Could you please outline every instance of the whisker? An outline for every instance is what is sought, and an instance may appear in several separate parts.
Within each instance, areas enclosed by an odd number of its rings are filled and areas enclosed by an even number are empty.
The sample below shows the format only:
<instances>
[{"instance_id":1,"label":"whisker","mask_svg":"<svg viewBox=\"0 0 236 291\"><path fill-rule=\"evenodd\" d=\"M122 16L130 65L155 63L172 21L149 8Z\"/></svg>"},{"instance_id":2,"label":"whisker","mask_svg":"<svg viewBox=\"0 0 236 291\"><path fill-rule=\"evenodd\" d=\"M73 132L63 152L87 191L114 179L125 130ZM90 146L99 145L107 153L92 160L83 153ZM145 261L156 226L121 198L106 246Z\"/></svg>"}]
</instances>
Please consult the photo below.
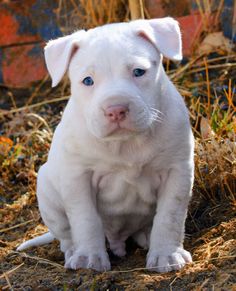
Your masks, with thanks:
<instances>
[{"instance_id":1,"label":"whisker","mask_svg":"<svg viewBox=\"0 0 236 291\"><path fill-rule=\"evenodd\" d=\"M165 114L159 110L155 108L151 107L150 110L152 112L165 116Z\"/></svg>"},{"instance_id":2,"label":"whisker","mask_svg":"<svg viewBox=\"0 0 236 291\"><path fill-rule=\"evenodd\" d=\"M151 107L150 109L151 113L150 121L152 122L156 122L161 123L164 121L165 115L165 114L161 112L161 111L155 108Z\"/></svg>"},{"instance_id":3,"label":"whisker","mask_svg":"<svg viewBox=\"0 0 236 291\"><path fill-rule=\"evenodd\" d=\"M163 119L153 118L151 116L150 121L153 122L163 123Z\"/></svg>"},{"instance_id":4,"label":"whisker","mask_svg":"<svg viewBox=\"0 0 236 291\"><path fill-rule=\"evenodd\" d=\"M164 116L161 116L157 114L151 114L151 118L158 119L164 121Z\"/></svg>"},{"instance_id":5,"label":"whisker","mask_svg":"<svg viewBox=\"0 0 236 291\"><path fill-rule=\"evenodd\" d=\"M152 109L156 111L160 111L160 110L154 107L150 107L150 109Z\"/></svg>"},{"instance_id":6,"label":"whisker","mask_svg":"<svg viewBox=\"0 0 236 291\"><path fill-rule=\"evenodd\" d=\"M158 113L160 112L152 111L151 112L153 115L162 116L164 117L164 114Z\"/></svg>"},{"instance_id":7,"label":"whisker","mask_svg":"<svg viewBox=\"0 0 236 291\"><path fill-rule=\"evenodd\" d=\"M161 123L164 121L164 116L160 116L160 114L156 112L154 113L153 111L150 117L150 121L152 122L156 122Z\"/></svg>"}]
</instances>

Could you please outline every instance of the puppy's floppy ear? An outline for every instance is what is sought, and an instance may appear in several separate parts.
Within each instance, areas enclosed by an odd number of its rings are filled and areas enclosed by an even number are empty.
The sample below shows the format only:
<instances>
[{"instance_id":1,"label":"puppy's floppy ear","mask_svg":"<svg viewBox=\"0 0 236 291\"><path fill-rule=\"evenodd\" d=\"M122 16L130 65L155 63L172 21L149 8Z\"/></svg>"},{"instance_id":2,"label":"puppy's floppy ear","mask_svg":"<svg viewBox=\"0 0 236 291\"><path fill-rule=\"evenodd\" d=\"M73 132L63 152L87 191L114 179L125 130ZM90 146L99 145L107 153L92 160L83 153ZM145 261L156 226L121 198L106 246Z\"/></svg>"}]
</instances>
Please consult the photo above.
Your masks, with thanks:
<instances>
[{"instance_id":1,"label":"puppy's floppy ear","mask_svg":"<svg viewBox=\"0 0 236 291\"><path fill-rule=\"evenodd\" d=\"M79 48L79 42L82 38L85 32L83 29L79 31L74 33L70 35L53 40L49 41L44 49L47 68L52 79L52 87L55 87L60 81L66 72L68 68L71 59L76 50Z\"/></svg>"},{"instance_id":2,"label":"puppy's floppy ear","mask_svg":"<svg viewBox=\"0 0 236 291\"><path fill-rule=\"evenodd\" d=\"M136 33L141 37L149 41L166 57L173 60L182 60L182 47L181 34L178 22L169 16L164 18L147 20L139 20L129 23L134 26Z\"/></svg>"}]
</instances>

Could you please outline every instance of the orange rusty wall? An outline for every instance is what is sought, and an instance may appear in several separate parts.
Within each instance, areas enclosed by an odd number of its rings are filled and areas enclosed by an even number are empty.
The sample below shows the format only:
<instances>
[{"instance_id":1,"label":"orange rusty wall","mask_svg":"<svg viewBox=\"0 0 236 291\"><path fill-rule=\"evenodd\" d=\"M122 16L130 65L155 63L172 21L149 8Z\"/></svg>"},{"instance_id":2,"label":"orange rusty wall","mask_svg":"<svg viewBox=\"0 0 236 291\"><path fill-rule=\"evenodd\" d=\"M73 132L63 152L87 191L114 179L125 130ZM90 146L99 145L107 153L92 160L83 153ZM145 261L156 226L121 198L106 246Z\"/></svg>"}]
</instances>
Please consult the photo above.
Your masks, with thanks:
<instances>
[{"instance_id":1,"label":"orange rusty wall","mask_svg":"<svg viewBox=\"0 0 236 291\"><path fill-rule=\"evenodd\" d=\"M59 0L8 0L4 1L0 1L0 84L15 87L26 87L34 81L42 80L47 73L44 62L43 49L44 44L48 40L62 35L57 23L57 19L55 14L58 9ZM148 14L152 17L160 17L169 16L176 17L180 24L182 33L183 43L183 51L185 56L189 56L192 52L197 36L201 31L202 23L202 19L196 8L196 1L190 0L144 0ZM233 0L225 0L223 12L221 16L222 22L222 28L226 36L236 41L236 34L232 35L233 4ZM212 0L216 5L220 0ZM78 27L71 27L72 31Z\"/></svg>"},{"instance_id":2,"label":"orange rusty wall","mask_svg":"<svg viewBox=\"0 0 236 291\"><path fill-rule=\"evenodd\" d=\"M23 1L9 1L0 3L0 83L13 87L24 87L35 81L42 80L47 73L44 62L43 47L46 41L50 39L61 35L61 31L57 26L54 10L58 6L58 1L50 0L27 0Z\"/></svg>"}]
</instances>

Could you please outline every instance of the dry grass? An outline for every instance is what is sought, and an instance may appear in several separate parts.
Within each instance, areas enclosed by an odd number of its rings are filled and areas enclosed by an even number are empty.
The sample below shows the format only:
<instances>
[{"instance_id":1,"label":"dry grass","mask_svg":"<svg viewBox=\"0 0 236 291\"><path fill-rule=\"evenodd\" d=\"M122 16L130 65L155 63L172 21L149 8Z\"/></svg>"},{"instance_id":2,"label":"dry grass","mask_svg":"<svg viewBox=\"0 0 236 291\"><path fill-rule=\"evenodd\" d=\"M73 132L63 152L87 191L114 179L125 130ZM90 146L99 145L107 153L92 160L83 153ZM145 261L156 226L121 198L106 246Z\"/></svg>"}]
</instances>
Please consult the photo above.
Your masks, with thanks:
<instances>
[{"instance_id":1,"label":"dry grass","mask_svg":"<svg viewBox=\"0 0 236 291\"><path fill-rule=\"evenodd\" d=\"M63 32L67 34L68 32L70 33L72 28L78 27L87 29L107 23L125 21L129 21L129 12L128 1L122 0L111 0L107 1L103 0L79 0L68 0L70 1L63 0L59 0L59 6L57 10L57 14L58 22Z\"/></svg>"},{"instance_id":2,"label":"dry grass","mask_svg":"<svg viewBox=\"0 0 236 291\"><path fill-rule=\"evenodd\" d=\"M195 177L195 183L198 188L200 193L212 202L216 199L216 193L220 192L220 198L232 201L235 201L236 185L235 181L236 175L236 109L235 80L230 79L235 75L236 69L235 55L222 56L222 52L214 52L214 54L218 53L218 57L211 59L212 51L208 61L207 56L202 56L191 60L184 66L171 73L172 80L176 83L185 99L190 111L190 117L196 142L195 159L196 166ZM231 63L231 68L227 65Z\"/></svg>"},{"instance_id":3,"label":"dry grass","mask_svg":"<svg viewBox=\"0 0 236 291\"><path fill-rule=\"evenodd\" d=\"M1 88L5 108L0 111L0 219L2 223L0 234L0 261L3 272L0 276L0 282L5 290L21 289L26 286L50 290L56 286L61 290L87 289L94 290L150 290L155 287L159 290L209 290L213 288L217 290L230 290L235 282L235 256L236 242L235 238L236 224L235 216L236 204L236 98L235 94L236 54L232 52L231 54L220 50L203 55L192 56L186 64L175 66L169 62L165 63L168 74L183 96L189 109L191 123L196 142L195 153L195 178L194 193L187 222L186 246L193 254L194 262L181 271L168 274L147 273L143 267L145 259L145 252L132 246L130 254L126 260L111 259L115 271L99 274L89 271L67 272L61 268L64 259L58 249L57 243L21 254L14 252L16 246L23 238L30 238L47 231L40 220L35 197L35 185L38 167L46 161L53 132L59 120L69 94L68 82L66 80L58 89L51 89L47 77L41 83L27 91L25 97L19 100L18 93L11 89ZM77 9L75 0L65 1L61 0L58 11L59 20L65 32L69 32L74 22L80 19L86 28L108 22L128 20L129 12L126 1L108 1L101 1L97 0L80 1L82 11ZM202 8L210 10L207 0ZM70 15L68 12L70 4L74 8ZM207 24L204 33L208 30Z\"/></svg>"}]
</instances>

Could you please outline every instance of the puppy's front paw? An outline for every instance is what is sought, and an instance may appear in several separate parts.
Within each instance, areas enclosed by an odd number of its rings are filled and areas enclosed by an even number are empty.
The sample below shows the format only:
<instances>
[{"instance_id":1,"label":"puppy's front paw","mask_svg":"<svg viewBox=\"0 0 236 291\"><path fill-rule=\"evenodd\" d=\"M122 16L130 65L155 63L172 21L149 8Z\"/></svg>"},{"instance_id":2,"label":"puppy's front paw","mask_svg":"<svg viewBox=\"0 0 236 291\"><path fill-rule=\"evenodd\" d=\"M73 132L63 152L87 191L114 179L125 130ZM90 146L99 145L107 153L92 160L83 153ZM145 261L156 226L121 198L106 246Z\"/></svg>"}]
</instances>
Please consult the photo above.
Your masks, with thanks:
<instances>
[{"instance_id":1,"label":"puppy's front paw","mask_svg":"<svg viewBox=\"0 0 236 291\"><path fill-rule=\"evenodd\" d=\"M93 269L97 271L106 271L111 269L111 267L108 255L106 251L103 251L99 253L95 253L91 254L88 255L83 252L78 251L74 251L72 255L65 258L65 268L72 269L76 270L80 268Z\"/></svg>"},{"instance_id":2,"label":"puppy's front paw","mask_svg":"<svg viewBox=\"0 0 236 291\"><path fill-rule=\"evenodd\" d=\"M187 251L180 247L176 247L171 247L156 249L150 249L147 256L147 262L146 267L151 271L164 272L168 272L174 270L178 270L185 266L186 263L188 263L192 262L191 254Z\"/></svg>"}]
</instances>

